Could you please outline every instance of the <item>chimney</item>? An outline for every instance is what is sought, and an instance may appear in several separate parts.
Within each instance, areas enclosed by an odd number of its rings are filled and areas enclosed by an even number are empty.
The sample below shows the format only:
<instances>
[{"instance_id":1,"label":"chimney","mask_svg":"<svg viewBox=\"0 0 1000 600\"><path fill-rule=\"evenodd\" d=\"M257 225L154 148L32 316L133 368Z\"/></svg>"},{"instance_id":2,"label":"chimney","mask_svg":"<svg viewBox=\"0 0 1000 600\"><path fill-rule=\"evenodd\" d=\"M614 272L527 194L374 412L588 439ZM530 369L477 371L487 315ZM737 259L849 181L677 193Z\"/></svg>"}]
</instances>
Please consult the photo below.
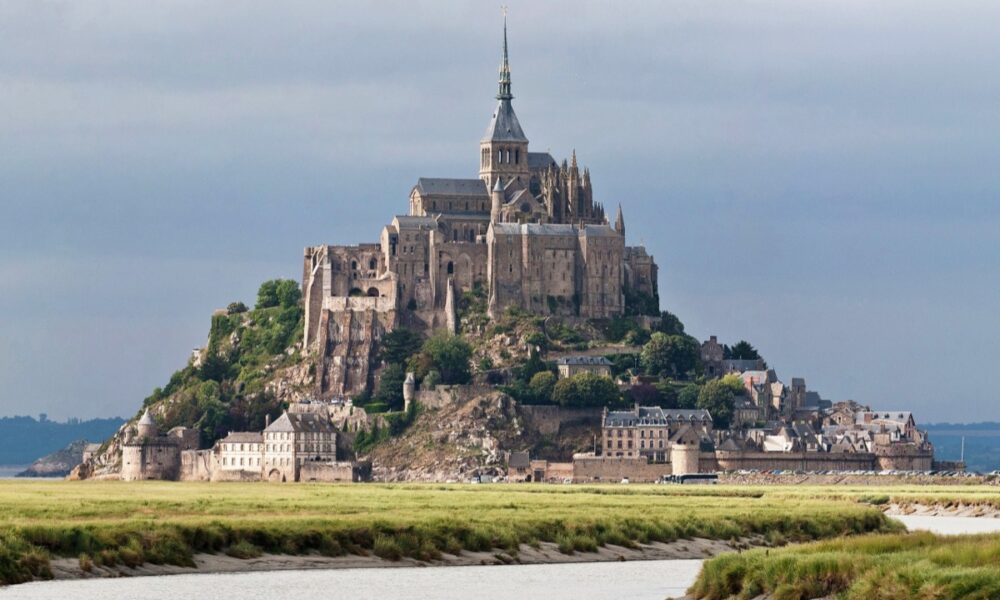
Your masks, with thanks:
<instances>
[{"instance_id":1,"label":"chimney","mask_svg":"<svg viewBox=\"0 0 1000 600\"><path fill-rule=\"evenodd\" d=\"M269 414L265 416L265 429L270 426L271 420L271 419Z\"/></svg>"}]
</instances>

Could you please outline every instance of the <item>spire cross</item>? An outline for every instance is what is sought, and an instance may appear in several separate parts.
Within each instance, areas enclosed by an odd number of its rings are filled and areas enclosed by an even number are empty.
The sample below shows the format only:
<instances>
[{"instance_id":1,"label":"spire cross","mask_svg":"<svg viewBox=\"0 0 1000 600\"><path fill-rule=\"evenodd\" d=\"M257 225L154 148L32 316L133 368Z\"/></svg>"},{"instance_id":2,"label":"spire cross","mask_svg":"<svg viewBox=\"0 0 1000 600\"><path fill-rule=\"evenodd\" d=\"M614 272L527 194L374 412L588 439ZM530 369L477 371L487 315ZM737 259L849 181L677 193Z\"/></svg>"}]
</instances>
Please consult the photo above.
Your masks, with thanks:
<instances>
[{"instance_id":1,"label":"spire cross","mask_svg":"<svg viewBox=\"0 0 1000 600\"><path fill-rule=\"evenodd\" d=\"M508 59L507 28L507 6L501 6L504 18L503 35L503 53L500 71L499 89L497 98L501 100L509 100L513 97L511 93L510 84L510 71Z\"/></svg>"}]
</instances>

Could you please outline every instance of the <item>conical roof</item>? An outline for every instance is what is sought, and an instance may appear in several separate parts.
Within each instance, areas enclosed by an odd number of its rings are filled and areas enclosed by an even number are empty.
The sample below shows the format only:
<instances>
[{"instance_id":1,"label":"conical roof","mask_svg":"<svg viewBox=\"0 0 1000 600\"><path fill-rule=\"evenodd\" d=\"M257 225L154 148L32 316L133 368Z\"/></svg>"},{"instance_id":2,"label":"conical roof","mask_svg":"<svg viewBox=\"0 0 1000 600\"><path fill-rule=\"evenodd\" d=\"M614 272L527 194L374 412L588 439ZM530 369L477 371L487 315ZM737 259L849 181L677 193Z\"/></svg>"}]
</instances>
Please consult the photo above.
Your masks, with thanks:
<instances>
[{"instance_id":1,"label":"conical roof","mask_svg":"<svg viewBox=\"0 0 1000 600\"><path fill-rule=\"evenodd\" d=\"M148 425L155 426L156 424L152 417L148 408L147 408L138 422L138 425Z\"/></svg>"},{"instance_id":2,"label":"conical roof","mask_svg":"<svg viewBox=\"0 0 1000 600\"><path fill-rule=\"evenodd\" d=\"M510 100L506 99L501 99L498 104L482 140L483 141L509 141L526 142L528 141L515 114Z\"/></svg>"}]
</instances>

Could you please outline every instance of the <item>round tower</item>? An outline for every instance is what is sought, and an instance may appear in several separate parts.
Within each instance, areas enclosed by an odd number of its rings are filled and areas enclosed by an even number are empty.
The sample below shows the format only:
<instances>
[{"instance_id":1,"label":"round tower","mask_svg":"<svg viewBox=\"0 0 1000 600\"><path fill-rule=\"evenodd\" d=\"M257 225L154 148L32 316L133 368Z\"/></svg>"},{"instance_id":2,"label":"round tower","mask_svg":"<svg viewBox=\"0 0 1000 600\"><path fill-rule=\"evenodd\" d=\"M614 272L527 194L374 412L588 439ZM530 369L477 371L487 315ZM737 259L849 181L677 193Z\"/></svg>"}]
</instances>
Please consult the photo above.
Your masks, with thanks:
<instances>
[{"instance_id":1,"label":"round tower","mask_svg":"<svg viewBox=\"0 0 1000 600\"><path fill-rule=\"evenodd\" d=\"M492 190L491 197L492 204L491 207L491 223L500 223L500 214L504 199L504 193L501 178L498 177Z\"/></svg>"},{"instance_id":2,"label":"round tower","mask_svg":"<svg viewBox=\"0 0 1000 600\"><path fill-rule=\"evenodd\" d=\"M137 424L137 438L140 440L153 438L158 435L158 431L157 426L150 413L148 408L147 408Z\"/></svg>"}]
</instances>

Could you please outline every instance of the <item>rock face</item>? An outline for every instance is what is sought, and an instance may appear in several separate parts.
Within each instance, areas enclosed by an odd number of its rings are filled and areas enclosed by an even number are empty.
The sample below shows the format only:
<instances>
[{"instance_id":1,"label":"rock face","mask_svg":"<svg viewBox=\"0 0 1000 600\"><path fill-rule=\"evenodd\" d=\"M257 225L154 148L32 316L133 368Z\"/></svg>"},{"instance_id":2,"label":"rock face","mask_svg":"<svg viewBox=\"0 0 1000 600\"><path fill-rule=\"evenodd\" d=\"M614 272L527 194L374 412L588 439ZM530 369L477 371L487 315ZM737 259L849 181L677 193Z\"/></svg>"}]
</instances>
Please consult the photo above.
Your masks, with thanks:
<instances>
[{"instance_id":1,"label":"rock face","mask_svg":"<svg viewBox=\"0 0 1000 600\"><path fill-rule=\"evenodd\" d=\"M17 477L64 477L70 474L71 470L82 462L83 452L88 443L85 439L72 442L66 447L53 453L38 459L25 470L17 474Z\"/></svg>"},{"instance_id":2,"label":"rock face","mask_svg":"<svg viewBox=\"0 0 1000 600\"><path fill-rule=\"evenodd\" d=\"M523 430L515 401L501 392L494 391L476 397L461 404L435 409L424 409L407 431L375 448L370 455L373 467L373 478L378 481L458 481L482 474L497 476L505 475L506 451L516 444L523 443Z\"/></svg>"}]
</instances>

